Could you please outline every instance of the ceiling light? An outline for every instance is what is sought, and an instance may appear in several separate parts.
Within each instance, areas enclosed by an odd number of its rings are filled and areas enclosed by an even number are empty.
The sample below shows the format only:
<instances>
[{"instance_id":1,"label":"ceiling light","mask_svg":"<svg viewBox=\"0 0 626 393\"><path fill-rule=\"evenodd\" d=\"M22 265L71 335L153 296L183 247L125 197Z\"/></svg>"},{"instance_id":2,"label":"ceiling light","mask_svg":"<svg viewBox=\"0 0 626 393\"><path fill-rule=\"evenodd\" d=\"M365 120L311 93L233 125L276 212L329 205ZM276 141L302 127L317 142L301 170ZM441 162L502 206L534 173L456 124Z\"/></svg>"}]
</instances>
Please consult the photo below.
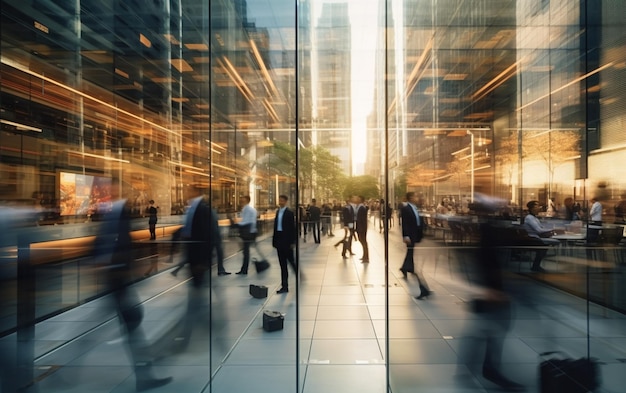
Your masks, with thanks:
<instances>
[{"instance_id":1,"label":"ceiling light","mask_svg":"<svg viewBox=\"0 0 626 393\"><path fill-rule=\"evenodd\" d=\"M139 36L139 40L142 44L148 48L151 48L152 46L151 42L147 37L140 33Z\"/></svg>"}]
</instances>

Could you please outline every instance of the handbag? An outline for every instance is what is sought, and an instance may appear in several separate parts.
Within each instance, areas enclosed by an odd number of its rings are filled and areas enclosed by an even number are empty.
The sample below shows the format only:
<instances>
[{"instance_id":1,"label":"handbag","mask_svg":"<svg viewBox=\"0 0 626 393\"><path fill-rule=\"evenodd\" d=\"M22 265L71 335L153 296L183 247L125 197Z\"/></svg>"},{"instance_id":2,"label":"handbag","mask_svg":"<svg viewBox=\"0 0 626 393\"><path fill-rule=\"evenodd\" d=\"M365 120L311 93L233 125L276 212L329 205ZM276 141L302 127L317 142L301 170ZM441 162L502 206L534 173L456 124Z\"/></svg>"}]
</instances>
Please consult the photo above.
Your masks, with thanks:
<instances>
[{"instance_id":1,"label":"handbag","mask_svg":"<svg viewBox=\"0 0 626 393\"><path fill-rule=\"evenodd\" d=\"M259 261L254 258L252 260L255 266L257 273L258 273L262 272L266 270L270 267L270 263L266 260L263 260Z\"/></svg>"},{"instance_id":2,"label":"handbag","mask_svg":"<svg viewBox=\"0 0 626 393\"><path fill-rule=\"evenodd\" d=\"M257 298L266 298L268 294L268 289L266 286L251 284L249 286L249 293L252 297Z\"/></svg>"},{"instance_id":3,"label":"handbag","mask_svg":"<svg viewBox=\"0 0 626 393\"><path fill-rule=\"evenodd\" d=\"M269 332L273 331L282 330L284 326L284 316L282 313L275 311L264 310L263 315L263 329Z\"/></svg>"}]
</instances>

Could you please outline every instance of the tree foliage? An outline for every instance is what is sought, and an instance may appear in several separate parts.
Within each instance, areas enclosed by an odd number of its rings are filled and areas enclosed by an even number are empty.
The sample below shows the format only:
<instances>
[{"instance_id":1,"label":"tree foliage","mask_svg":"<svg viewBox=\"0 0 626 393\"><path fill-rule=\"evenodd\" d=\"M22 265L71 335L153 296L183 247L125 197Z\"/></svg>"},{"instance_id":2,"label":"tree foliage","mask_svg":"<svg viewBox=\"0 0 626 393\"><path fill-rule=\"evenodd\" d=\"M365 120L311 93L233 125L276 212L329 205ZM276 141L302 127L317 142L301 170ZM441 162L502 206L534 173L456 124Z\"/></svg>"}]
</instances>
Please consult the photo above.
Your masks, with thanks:
<instances>
[{"instance_id":1,"label":"tree foliage","mask_svg":"<svg viewBox=\"0 0 626 393\"><path fill-rule=\"evenodd\" d=\"M356 176L346 179L345 186L343 194L344 198L348 198L353 195L363 196L365 199L376 198L380 195L380 191L376 177L369 175L362 175L360 176Z\"/></svg>"},{"instance_id":2,"label":"tree foliage","mask_svg":"<svg viewBox=\"0 0 626 393\"><path fill-rule=\"evenodd\" d=\"M276 158L276 167L272 160L272 165L276 171L286 176L295 176L297 167L299 179L299 186L301 193L300 198L308 192L326 199L337 197L342 194L345 175L341 170L339 158L333 155L325 148L318 146L313 146L306 148L299 148L296 153L295 146L284 142L274 141L274 150L273 154Z\"/></svg>"},{"instance_id":3,"label":"tree foliage","mask_svg":"<svg viewBox=\"0 0 626 393\"><path fill-rule=\"evenodd\" d=\"M511 132L509 136L503 138L499 141L497 151L495 157L496 161L512 174L512 168L519 163L521 151L521 159L528 161L535 160L544 162L550 174L550 182L552 182L555 169L567 161L580 154L580 145L581 137L579 132L575 131L526 131L522 133L521 147L518 140L520 130Z\"/></svg>"}]
</instances>

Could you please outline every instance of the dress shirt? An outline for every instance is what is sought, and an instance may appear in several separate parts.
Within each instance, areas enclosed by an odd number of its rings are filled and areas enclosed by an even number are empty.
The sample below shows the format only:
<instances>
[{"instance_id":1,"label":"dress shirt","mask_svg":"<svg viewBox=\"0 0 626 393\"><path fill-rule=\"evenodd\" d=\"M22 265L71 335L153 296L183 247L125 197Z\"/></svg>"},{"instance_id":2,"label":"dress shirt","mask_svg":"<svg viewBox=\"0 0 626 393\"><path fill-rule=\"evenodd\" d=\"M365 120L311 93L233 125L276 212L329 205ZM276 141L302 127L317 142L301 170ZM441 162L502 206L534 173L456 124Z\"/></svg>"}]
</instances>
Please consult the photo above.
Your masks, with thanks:
<instances>
[{"instance_id":1,"label":"dress shirt","mask_svg":"<svg viewBox=\"0 0 626 393\"><path fill-rule=\"evenodd\" d=\"M251 206L250 204L246 204L242 209L241 214L241 220L239 223L240 226L250 224L250 233L257 233L257 213L256 209Z\"/></svg>"},{"instance_id":2,"label":"dress shirt","mask_svg":"<svg viewBox=\"0 0 626 393\"><path fill-rule=\"evenodd\" d=\"M284 207L279 209L277 219L277 231L282 232L283 230L282 226L283 216L285 211L287 207L286 206Z\"/></svg>"},{"instance_id":3,"label":"dress shirt","mask_svg":"<svg viewBox=\"0 0 626 393\"><path fill-rule=\"evenodd\" d=\"M530 214L525 217L524 222L524 227L530 237L540 238L540 234L553 231L552 230L543 226L542 225L538 218L531 214Z\"/></svg>"},{"instance_id":4,"label":"dress shirt","mask_svg":"<svg viewBox=\"0 0 626 393\"><path fill-rule=\"evenodd\" d=\"M591 209L590 210L590 217L591 221L597 222L601 222L602 220L602 205L599 201L595 201L592 205Z\"/></svg>"},{"instance_id":5,"label":"dress shirt","mask_svg":"<svg viewBox=\"0 0 626 393\"><path fill-rule=\"evenodd\" d=\"M350 205L352 209L353 213L353 221L356 222L356 218L359 206L351 203Z\"/></svg>"}]
</instances>

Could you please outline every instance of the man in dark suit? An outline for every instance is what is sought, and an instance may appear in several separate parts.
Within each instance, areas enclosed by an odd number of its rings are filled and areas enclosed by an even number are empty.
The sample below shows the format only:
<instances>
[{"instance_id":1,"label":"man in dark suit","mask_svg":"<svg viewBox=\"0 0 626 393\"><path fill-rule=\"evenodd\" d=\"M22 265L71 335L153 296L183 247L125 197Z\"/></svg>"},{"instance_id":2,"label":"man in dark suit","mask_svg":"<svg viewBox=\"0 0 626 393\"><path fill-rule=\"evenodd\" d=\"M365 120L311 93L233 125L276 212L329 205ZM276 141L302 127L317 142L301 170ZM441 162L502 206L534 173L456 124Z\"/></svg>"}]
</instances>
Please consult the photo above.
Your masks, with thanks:
<instances>
[{"instance_id":1,"label":"man in dark suit","mask_svg":"<svg viewBox=\"0 0 626 393\"><path fill-rule=\"evenodd\" d=\"M279 208L276 213L276 217L274 221L273 241L272 242L273 247L276 248L281 269L281 287L276 293L288 293L288 262L292 267L297 275L297 267L294 256L293 250L296 244L296 235L295 218L294 214L287 206L288 197L285 195L279 195Z\"/></svg>"},{"instance_id":2,"label":"man in dark suit","mask_svg":"<svg viewBox=\"0 0 626 393\"><path fill-rule=\"evenodd\" d=\"M200 195L190 201L190 207L187 213L185 225L183 227L183 238L188 241L186 252L186 261L189 265L194 288L200 288L204 285L206 272L210 269L211 263L211 254L213 249L214 237L217 230L217 222L211 218L211 209L205 196Z\"/></svg>"},{"instance_id":3,"label":"man in dark suit","mask_svg":"<svg viewBox=\"0 0 626 393\"><path fill-rule=\"evenodd\" d=\"M367 240L368 212L368 207L364 203L364 197L358 195L358 204L356 210L356 228L355 230L358 236L358 240L362 245L363 250L362 263L369 263L369 254Z\"/></svg>"},{"instance_id":4,"label":"man in dark suit","mask_svg":"<svg viewBox=\"0 0 626 393\"><path fill-rule=\"evenodd\" d=\"M352 243L352 239L354 235L355 231L355 207L348 198L345 205L342 209L342 218L344 229L344 238L342 242L343 246L342 251L342 256L344 259L348 258L347 253L350 253L350 255L354 255L351 249ZM338 244L334 245L337 246Z\"/></svg>"},{"instance_id":5,"label":"man in dark suit","mask_svg":"<svg viewBox=\"0 0 626 393\"><path fill-rule=\"evenodd\" d=\"M408 273L413 273L417 277L421 293L415 298L420 299L427 298L431 293L425 280L421 273L415 271L414 262L414 255L415 245L421 241L423 236L423 227L417 206L419 201L417 195L413 192L408 192L406 195L407 204L401 208L402 230L403 241L407 246L407 250L403 265L400 269L405 279Z\"/></svg>"},{"instance_id":6,"label":"man in dark suit","mask_svg":"<svg viewBox=\"0 0 626 393\"><path fill-rule=\"evenodd\" d=\"M121 199L113 203L111 211L106 215L99 233L96 239L98 249L97 253L104 252L104 256L110 260L105 279L113 295L113 299L117 313L126 336L126 342L132 362L134 366L137 392L155 388L168 384L172 381L172 377L159 378L154 372L152 365L151 349L142 327L144 313L142 304L133 286L128 285L132 282L132 266L133 262L131 230L131 212L130 205L127 200Z\"/></svg>"},{"instance_id":7,"label":"man in dark suit","mask_svg":"<svg viewBox=\"0 0 626 393\"><path fill-rule=\"evenodd\" d=\"M316 204L316 200L317 199L313 198L310 205L309 210L310 227L313 234L314 242L318 244L320 243L320 232L321 210Z\"/></svg>"}]
</instances>

